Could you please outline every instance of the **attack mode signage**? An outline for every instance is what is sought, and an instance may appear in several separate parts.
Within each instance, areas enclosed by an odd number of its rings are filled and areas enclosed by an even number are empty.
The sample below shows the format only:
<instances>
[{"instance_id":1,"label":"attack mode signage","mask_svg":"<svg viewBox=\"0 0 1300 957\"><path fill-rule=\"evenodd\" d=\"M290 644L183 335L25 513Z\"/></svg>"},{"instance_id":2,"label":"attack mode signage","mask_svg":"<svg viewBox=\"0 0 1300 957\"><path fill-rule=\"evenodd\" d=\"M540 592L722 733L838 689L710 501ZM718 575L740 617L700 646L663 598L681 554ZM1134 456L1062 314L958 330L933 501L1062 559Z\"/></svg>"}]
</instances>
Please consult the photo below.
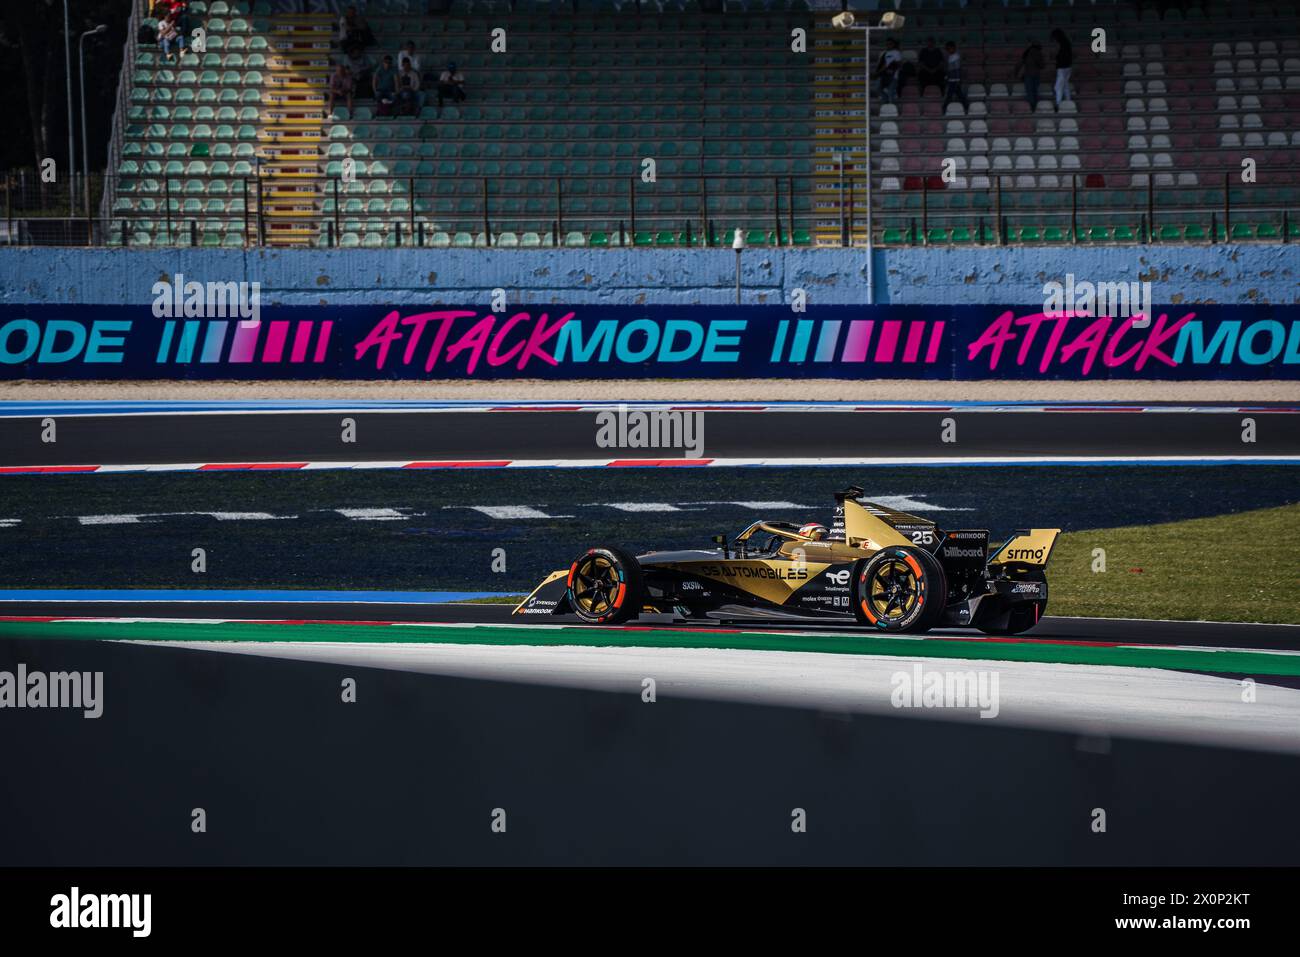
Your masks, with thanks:
<instances>
[{"instance_id":1,"label":"attack mode signage","mask_svg":"<svg viewBox=\"0 0 1300 957\"><path fill-rule=\"evenodd\" d=\"M203 304L176 290L142 306L0 306L0 379L510 379L693 378L996 379L1300 379L1300 306L1152 306L1150 316L1115 317L1072 310L1045 313L1042 306L820 306L796 313L784 306L519 306L498 311L472 306L262 306L259 290L207 290Z\"/></svg>"}]
</instances>

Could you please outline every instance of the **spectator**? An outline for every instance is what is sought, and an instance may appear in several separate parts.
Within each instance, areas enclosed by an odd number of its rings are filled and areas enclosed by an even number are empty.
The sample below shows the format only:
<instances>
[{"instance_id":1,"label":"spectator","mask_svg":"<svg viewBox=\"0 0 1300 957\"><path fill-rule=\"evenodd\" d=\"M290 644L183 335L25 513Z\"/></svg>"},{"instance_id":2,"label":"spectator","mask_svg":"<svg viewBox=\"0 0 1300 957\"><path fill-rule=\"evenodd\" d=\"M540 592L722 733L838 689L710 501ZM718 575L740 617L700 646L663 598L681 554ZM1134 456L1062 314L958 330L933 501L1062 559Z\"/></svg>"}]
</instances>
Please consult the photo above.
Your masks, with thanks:
<instances>
[{"instance_id":1,"label":"spectator","mask_svg":"<svg viewBox=\"0 0 1300 957\"><path fill-rule=\"evenodd\" d=\"M172 62L172 51L177 50L176 60L178 63L180 58L179 33L176 24L169 14L158 22L158 40L161 50L161 61Z\"/></svg>"},{"instance_id":2,"label":"spectator","mask_svg":"<svg viewBox=\"0 0 1300 957\"><path fill-rule=\"evenodd\" d=\"M340 45L344 51L358 47L363 49L374 45L376 41L373 33L365 19L359 15L355 6L349 6L339 21Z\"/></svg>"},{"instance_id":3,"label":"spectator","mask_svg":"<svg viewBox=\"0 0 1300 957\"><path fill-rule=\"evenodd\" d=\"M1058 111L1062 101L1071 99L1069 84L1072 68L1072 46L1063 31L1059 28L1052 31L1051 38L1055 46L1055 61L1056 71L1054 91L1055 104Z\"/></svg>"},{"instance_id":4,"label":"spectator","mask_svg":"<svg viewBox=\"0 0 1300 957\"><path fill-rule=\"evenodd\" d=\"M398 73L393 68L393 57L385 56L381 65L370 79L370 83L374 88L374 100L376 104L378 116L387 116L398 98Z\"/></svg>"},{"instance_id":5,"label":"spectator","mask_svg":"<svg viewBox=\"0 0 1300 957\"><path fill-rule=\"evenodd\" d=\"M366 95L370 88L371 78L374 68L372 58L360 48L355 48L345 56L344 61L353 77L356 95Z\"/></svg>"},{"instance_id":6,"label":"spectator","mask_svg":"<svg viewBox=\"0 0 1300 957\"><path fill-rule=\"evenodd\" d=\"M457 103L462 102L467 98L464 89L465 78L458 69L456 64L453 62L440 74L437 89L439 110L443 107L445 98L450 97Z\"/></svg>"},{"instance_id":7,"label":"spectator","mask_svg":"<svg viewBox=\"0 0 1300 957\"><path fill-rule=\"evenodd\" d=\"M355 81L350 69L345 63L339 63L330 78L328 111L333 119L336 100L341 99L345 100L350 115L354 107L354 101Z\"/></svg>"},{"instance_id":8,"label":"spectator","mask_svg":"<svg viewBox=\"0 0 1300 957\"><path fill-rule=\"evenodd\" d=\"M954 100L960 100L965 112L969 112L969 103L968 98L964 91L961 69L961 57L953 41L948 41L945 45L946 55L945 89L944 110Z\"/></svg>"},{"instance_id":9,"label":"spectator","mask_svg":"<svg viewBox=\"0 0 1300 957\"><path fill-rule=\"evenodd\" d=\"M1040 77L1044 64L1044 59L1041 44L1038 40L1033 40L1023 52L1015 73L1015 78L1023 80L1025 97L1032 111L1036 110Z\"/></svg>"},{"instance_id":10,"label":"spectator","mask_svg":"<svg viewBox=\"0 0 1300 957\"><path fill-rule=\"evenodd\" d=\"M898 41L890 37L886 42L886 50L881 55L878 61L876 75L879 81L882 101L886 103L897 103L902 57Z\"/></svg>"},{"instance_id":11,"label":"spectator","mask_svg":"<svg viewBox=\"0 0 1300 957\"><path fill-rule=\"evenodd\" d=\"M408 115L413 117L419 114L419 92L411 86L416 75L408 70L399 74L398 83L396 114L400 116Z\"/></svg>"},{"instance_id":12,"label":"spectator","mask_svg":"<svg viewBox=\"0 0 1300 957\"><path fill-rule=\"evenodd\" d=\"M410 61L411 68L417 73L421 73L421 60L419 56L415 51L415 43L412 41L407 41L399 51L396 56L396 61L399 71L405 61Z\"/></svg>"},{"instance_id":13,"label":"spectator","mask_svg":"<svg viewBox=\"0 0 1300 957\"><path fill-rule=\"evenodd\" d=\"M416 105L416 114L423 105L424 97L420 91L421 87L421 79L419 73L415 70L407 57L403 57L398 74L399 101L402 99L401 93L404 88L409 90Z\"/></svg>"},{"instance_id":14,"label":"spectator","mask_svg":"<svg viewBox=\"0 0 1300 957\"><path fill-rule=\"evenodd\" d=\"M936 44L935 38L931 37L926 40L926 45L918 54L918 80L921 96L930 85L935 85L942 93L944 89L945 67L945 58L943 53Z\"/></svg>"}]
</instances>

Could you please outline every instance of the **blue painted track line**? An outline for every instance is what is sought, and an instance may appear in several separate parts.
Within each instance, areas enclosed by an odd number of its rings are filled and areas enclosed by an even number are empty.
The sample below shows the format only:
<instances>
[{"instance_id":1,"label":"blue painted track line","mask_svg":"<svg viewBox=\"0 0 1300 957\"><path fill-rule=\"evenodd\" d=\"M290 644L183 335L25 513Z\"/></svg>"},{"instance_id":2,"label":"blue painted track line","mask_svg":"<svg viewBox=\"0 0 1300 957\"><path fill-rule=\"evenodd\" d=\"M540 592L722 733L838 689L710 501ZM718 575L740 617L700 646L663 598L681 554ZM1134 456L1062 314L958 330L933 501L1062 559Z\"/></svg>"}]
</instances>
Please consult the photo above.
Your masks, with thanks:
<instances>
[{"instance_id":1,"label":"blue painted track line","mask_svg":"<svg viewBox=\"0 0 1300 957\"><path fill-rule=\"evenodd\" d=\"M0 591L0 601L10 602L61 601L110 602L320 602L408 604L435 604L501 596L508 593L439 591L427 592L385 591L277 590L165 589L13 589Z\"/></svg>"},{"instance_id":2,"label":"blue painted track line","mask_svg":"<svg viewBox=\"0 0 1300 957\"><path fill-rule=\"evenodd\" d=\"M113 401L86 400L0 401L0 417L19 417L51 414L104 415L268 412L307 412L336 409L414 412L444 410L470 410L509 407L529 409L615 407L622 404L630 408L687 408L693 406L714 409L766 407L777 410L784 408L865 409L928 408L999 408L1028 410L1134 408L1161 409L1162 403L1140 402L1086 402L1013 400L873 402L869 401L744 401L700 402L678 401L647 402L527 400L382 400L341 398L336 399L196 400L159 400ZM1283 412L1296 410L1284 403L1273 409L1270 403L1187 403L1163 403L1184 412L1244 407Z\"/></svg>"}]
</instances>

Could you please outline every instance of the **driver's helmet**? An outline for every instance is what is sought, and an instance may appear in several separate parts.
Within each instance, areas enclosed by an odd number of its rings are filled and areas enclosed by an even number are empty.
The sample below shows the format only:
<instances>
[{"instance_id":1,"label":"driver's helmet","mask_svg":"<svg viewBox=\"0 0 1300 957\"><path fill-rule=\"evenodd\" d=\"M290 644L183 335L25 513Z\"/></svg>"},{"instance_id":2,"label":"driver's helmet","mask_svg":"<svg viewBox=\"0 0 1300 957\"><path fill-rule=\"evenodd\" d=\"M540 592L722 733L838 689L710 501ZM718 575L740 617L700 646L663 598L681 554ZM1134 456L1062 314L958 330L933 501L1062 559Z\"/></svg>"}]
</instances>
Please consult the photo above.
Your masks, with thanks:
<instances>
[{"instance_id":1,"label":"driver's helmet","mask_svg":"<svg viewBox=\"0 0 1300 957\"><path fill-rule=\"evenodd\" d=\"M828 534L828 529L824 525L814 522L810 522L801 526L798 531L802 537L816 541L820 541L826 538Z\"/></svg>"}]
</instances>

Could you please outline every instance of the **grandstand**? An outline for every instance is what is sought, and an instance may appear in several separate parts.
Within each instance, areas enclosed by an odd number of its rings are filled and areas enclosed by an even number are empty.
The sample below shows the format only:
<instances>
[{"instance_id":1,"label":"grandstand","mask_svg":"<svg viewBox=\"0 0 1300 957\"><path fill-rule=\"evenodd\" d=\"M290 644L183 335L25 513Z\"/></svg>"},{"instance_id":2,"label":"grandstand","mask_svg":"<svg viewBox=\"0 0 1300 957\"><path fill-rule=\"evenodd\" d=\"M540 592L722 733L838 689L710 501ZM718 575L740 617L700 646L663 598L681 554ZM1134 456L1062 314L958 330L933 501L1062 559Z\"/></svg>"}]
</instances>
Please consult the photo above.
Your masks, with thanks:
<instances>
[{"instance_id":1,"label":"grandstand","mask_svg":"<svg viewBox=\"0 0 1300 957\"><path fill-rule=\"evenodd\" d=\"M431 97L415 117L378 117L368 98L326 115L327 74L339 53L335 16L297 13L289 0L195 0L191 19L206 30L206 49L170 66L135 34L148 21L143 1L134 9L100 221L104 242L131 245L378 247L690 246L727 242L738 227L752 246L865 243L862 33L831 28L835 4L758 0L702 8L697 0L553 3L542 0L452 0L444 13L411 13L418 4L381 0L362 5L383 54L412 39L427 68L455 60L468 77L469 100L438 110ZM876 243L1276 241L1300 236L1295 215L1300 188L1300 10L1286 0L1176 5L1160 19L1151 4L903 0L906 28L897 34L909 59L930 34L960 47L970 110L907 83L896 106L872 98L872 192ZM1054 110L1046 70L1043 99L1032 113L1011 73L1025 44L1059 26L1075 41L1074 98ZM1088 38L1095 27L1106 29L1107 51L1091 55ZM1241 183L1241 159L1257 162L1258 183ZM507 52L490 50L491 30L506 28ZM807 53L791 51L795 30L807 31ZM939 175L945 157L955 162L956 179ZM654 180L642 178L646 158L654 159Z\"/></svg>"}]
</instances>

